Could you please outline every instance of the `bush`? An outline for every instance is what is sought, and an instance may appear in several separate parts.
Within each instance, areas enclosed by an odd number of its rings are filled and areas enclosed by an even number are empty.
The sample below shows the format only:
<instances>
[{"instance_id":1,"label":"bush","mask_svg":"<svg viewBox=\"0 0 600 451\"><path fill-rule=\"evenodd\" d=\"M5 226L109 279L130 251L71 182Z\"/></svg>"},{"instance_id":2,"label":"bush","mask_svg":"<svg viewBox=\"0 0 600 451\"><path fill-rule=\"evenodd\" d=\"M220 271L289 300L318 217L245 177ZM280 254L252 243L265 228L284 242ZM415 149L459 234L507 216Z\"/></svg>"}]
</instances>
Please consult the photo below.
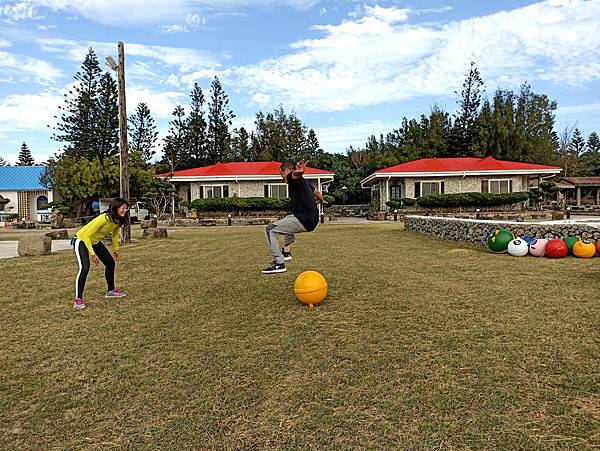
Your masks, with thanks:
<instances>
[{"instance_id":1,"label":"bush","mask_svg":"<svg viewBox=\"0 0 600 451\"><path fill-rule=\"evenodd\" d=\"M419 207L428 208L466 207L490 207L506 205L510 205L525 201L529 198L528 192L522 192L502 194L495 194L472 192L470 193L431 195L422 197L417 199L417 203Z\"/></svg>"},{"instance_id":2,"label":"bush","mask_svg":"<svg viewBox=\"0 0 600 451\"><path fill-rule=\"evenodd\" d=\"M18 215L16 214L10 214L6 215L0 215L0 220L3 221L12 221L18 219Z\"/></svg>"},{"instance_id":3,"label":"bush","mask_svg":"<svg viewBox=\"0 0 600 451\"><path fill-rule=\"evenodd\" d=\"M232 197L227 198L219 198L197 199L189 202L189 207L203 212L226 211L246 211L289 210L290 206L290 199L255 197L246 198Z\"/></svg>"},{"instance_id":4,"label":"bush","mask_svg":"<svg viewBox=\"0 0 600 451\"><path fill-rule=\"evenodd\" d=\"M329 204L331 205L335 203L335 197L330 195L323 195L324 200Z\"/></svg>"},{"instance_id":5,"label":"bush","mask_svg":"<svg viewBox=\"0 0 600 451\"><path fill-rule=\"evenodd\" d=\"M393 209L401 208L409 206L414 206L417 201L417 199L407 198L393 198L386 202L387 206Z\"/></svg>"}]
</instances>

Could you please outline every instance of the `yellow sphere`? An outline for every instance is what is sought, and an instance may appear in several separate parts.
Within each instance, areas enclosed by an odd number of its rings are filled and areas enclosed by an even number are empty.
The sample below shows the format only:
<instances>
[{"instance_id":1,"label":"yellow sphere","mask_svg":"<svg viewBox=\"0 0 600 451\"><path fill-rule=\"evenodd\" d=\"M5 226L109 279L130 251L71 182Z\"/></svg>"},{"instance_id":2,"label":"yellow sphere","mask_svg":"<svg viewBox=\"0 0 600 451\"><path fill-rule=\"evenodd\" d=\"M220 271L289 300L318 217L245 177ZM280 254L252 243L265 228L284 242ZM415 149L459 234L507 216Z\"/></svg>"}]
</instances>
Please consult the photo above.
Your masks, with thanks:
<instances>
[{"instance_id":1,"label":"yellow sphere","mask_svg":"<svg viewBox=\"0 0 600 451\"><path fill-rule=\"evenodd\" d=\"M573 246L573 253L576 257L583 258L590 258L594 256L596 251L596 247L592 241L584 240L578 240Z\"/></svg>"},{"instance_id":2,"label":"yellow sphere","mask_svg":"<svg viewBox=\"0 0 600 451\"><path fill-rule=\"evenodd\" d=\"M305 271L300 274L295 281L294 286L294 292L298 300L312 308L324 300L328 291L328 285L326 280L319 272L313 271Z\"/></svg>"}]
</instances>

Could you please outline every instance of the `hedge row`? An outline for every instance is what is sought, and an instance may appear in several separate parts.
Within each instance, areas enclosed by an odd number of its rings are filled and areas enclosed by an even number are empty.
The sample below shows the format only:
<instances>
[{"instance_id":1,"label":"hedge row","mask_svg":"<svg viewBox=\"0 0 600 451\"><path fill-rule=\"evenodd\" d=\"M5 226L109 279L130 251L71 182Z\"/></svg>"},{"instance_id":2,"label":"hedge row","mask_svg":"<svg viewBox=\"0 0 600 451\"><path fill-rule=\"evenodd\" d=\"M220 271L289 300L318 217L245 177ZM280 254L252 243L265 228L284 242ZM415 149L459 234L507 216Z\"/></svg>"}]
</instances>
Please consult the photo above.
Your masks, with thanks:
<instances>
[{"instance_id":1,"label":"hedge row","mask_svg":"<svg viewBox=\"0 0 600 451\"><path fill-rule=\"evenodd\" d=\"M192 201L188 204L190 208L196 209L203 212L226 211L250 211L273 210L290 210L290 200L288 199L257 197L242 198L240 197L228 197L226 198L218 198L196 199Z\"/></svg>"},{"instance_id":2,"label":"hedge row","mask_svg":"<svg viewBox=\"0 0 600 451\"><path fill-rule=\"evenodd\" d=\"M385 204L392 208L398 208L400 205L400 200L402 200L403 205L412 205L416 202L419 207L426 208L472 207L490 207L508 205L514 204L528 200L529 196L528 192L521 192L502 194L491 194L487 193L471 192L472 193L449 194L434 195L424 196L416 199L393 199ZM408 203L409 200L413 202L412 204Z\"/></svg>"}]
</instances>

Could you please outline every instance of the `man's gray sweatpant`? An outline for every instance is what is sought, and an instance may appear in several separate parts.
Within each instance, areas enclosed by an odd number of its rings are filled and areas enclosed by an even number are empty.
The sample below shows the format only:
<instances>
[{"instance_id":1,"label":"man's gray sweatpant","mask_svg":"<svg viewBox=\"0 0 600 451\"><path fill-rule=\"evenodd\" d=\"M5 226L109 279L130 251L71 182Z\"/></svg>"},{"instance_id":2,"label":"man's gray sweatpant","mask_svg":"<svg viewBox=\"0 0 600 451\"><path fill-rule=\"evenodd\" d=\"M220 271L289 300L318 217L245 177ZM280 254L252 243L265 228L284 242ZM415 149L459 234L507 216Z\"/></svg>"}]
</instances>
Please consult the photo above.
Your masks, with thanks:
<instances>
[{"instance_id":1,"label":"man's gray sweatpant","mask_svg":"<svg viewBox=\"0 0 600 451\"><path fill-rule=\"evenodd\" d=\"M284 258L276 235L284 235L284 247L292 244L295 240L294 234L307 231L298 219L292 214L290 214L281 219L266 226L266 238L275 262L278 264L284 263Z\"/></svg>"}]
</instances>

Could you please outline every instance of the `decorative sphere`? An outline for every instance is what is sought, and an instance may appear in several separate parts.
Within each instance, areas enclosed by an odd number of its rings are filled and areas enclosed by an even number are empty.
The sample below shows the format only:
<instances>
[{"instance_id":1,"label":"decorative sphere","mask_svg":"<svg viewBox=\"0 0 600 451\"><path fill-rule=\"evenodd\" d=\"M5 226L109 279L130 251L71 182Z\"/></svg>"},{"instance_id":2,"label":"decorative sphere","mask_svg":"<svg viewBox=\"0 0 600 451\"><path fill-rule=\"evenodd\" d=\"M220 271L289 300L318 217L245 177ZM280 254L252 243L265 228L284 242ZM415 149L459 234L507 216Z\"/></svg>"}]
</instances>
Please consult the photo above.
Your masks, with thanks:
<instances>
[{"instance_id":1,"label":"decorative sphere","mask_svg":"<svg viewBox=\"0 0 600 451\"><path fill-rule=\"evenodd\" d=\"M596 243L597 252L600 254L600 241L599 239Z\"/></svg>"},{"instance_id":2,"label":"decorative sphere","mask_svg":"<svg viewBox=\"0 0 600 451\"><path fill-rule=\"evenodd\" d=\"M524 256L528 254L529 248L528 244L522 238L517 238L509 242L507 249L510 255L519 257Z\"/></svg>"},{"instance_id":3,"label":"decorative sphere","mask_svg":"<svg viewBox=\"0 0 600 451\"><path fill-rule=\"evenodd\" d=\"M562 239L567 245L569 254L573 254L573 247L576 242L580 239L575 236L568 236Z\"/></svg>"},{"instance_id":4,"label":"decorative sphere","mask_svg":"<svg viewBox=\"0 0 600 451\"><path fill-rule=\"evenodd\" d=\"M529 245L530 245L537 240L536 239L532 237L526 235L521 238Z\"/></svg>"},{"instance_id":5,"label":"decorative sphere","mask_svg":"<svg viewBox=\"0 0 600 451\"><path fill-rule=\"evenodd\" d=\"M328 290L328 285L326 280L319 272L313 271L304 271L296 279L294 285L294 293L299 301L312 307L321 303L326 297Z\"/></svg>"},{"instance_id":6,"label":"decorative sphere","mask_svg":"<svg viewBox=\"0 0 600 451\"><path fill-rule=\"evenodd\" d=\"M559 239L550 239L546 245L545 252L545 256L549 258L565 258L568 254L568 248L567 244L563 241Z\"/></svg>"},{"instance_id":7,"label":"decorative sphere","mask_svg":"<svg viewBox=\"0 0 600 451\"><path fill-rule=\"evenodd\" d=\"M541 238L539 239L535 239L533 243L531 243L529 247L529 251L531 255L536 257L540 257L544 256L546 246L548 242L549 241L545 238Z\"/></svg>"},{"instance_id":8,"label":"decorative sphere","mask_svg":"<svg viewBox=\"0 0 600 451\"><path fill-rule=\"evenodd\" d=\"M573 246L573 253L576 257L581 258L592 258L595 254L596 250L596 246L593 241L587 240L578 240Z\"/></svg>"},{"instance_id":9,"label":"decorative sphere","mask_svg":"<svg viewBox=\"0 0 600 451\"><path fill-rule=\"evenodd\" d=\"M515 238L513 234L509 231L504 229L500 230L497 229L489 234L487 239L487 243L489 248L492 252L498 253L502 253L507 251L508 246L509 242Z\"/></svg>"}]
</instances>

